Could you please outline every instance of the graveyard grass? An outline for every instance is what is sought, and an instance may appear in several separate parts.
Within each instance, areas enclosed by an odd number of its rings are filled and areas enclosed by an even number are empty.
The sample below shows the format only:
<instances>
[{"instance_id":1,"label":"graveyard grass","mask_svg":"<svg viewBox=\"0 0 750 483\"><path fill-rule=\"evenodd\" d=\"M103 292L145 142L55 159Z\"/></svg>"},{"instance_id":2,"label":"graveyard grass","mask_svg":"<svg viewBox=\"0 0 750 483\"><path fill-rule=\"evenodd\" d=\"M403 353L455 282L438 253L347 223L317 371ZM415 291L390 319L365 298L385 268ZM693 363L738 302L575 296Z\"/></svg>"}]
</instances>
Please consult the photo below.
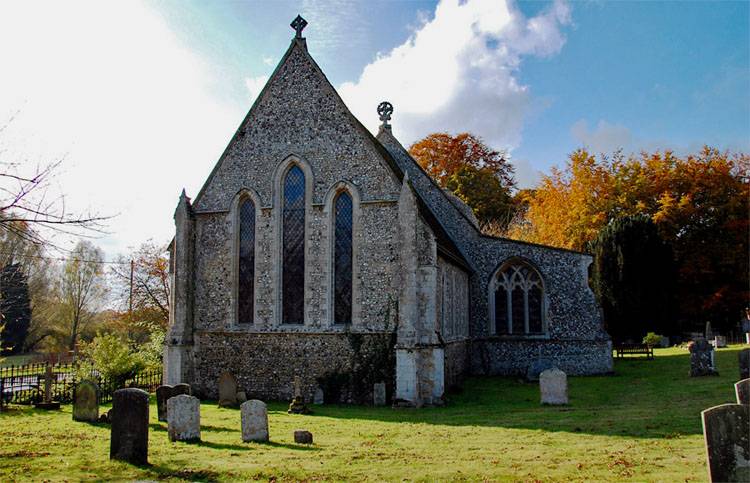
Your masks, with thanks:
<instances>
[{"instance_id":1,"label":"graveyard grass","mask_svg":"<svg viewBox=\"0 0 750 483\"><path fill-rule=\"evenodd\" d=\"M461 393L451 395L448 407L398 411L386 407L314 406L314 415L287 415L283 403L269 403L270 444L241 443L240 410L220 408L207 401L201 405L202 443L169 443L165 423L158 422L154 397L150 409L149 466L139 467L109 460L109 425L72 422L70 405L55 413L16 407L0 415L0 481L29 480L63 481L128 479L222 481L251 480L466 480L561 481L566 480L707 481L700 412L707 407L734 401L733 384L738 379L738 345L716 351L718 377L688 378L689 356L685 349L657 349L654 362L638 358L615 361L616 376L569 377L570 406L564 407L541 407L538 386L509 378L471 378ZM308 429L314 434L315 444L309 447L292 443L294 429Z\"/></svg>"}]
</instances>

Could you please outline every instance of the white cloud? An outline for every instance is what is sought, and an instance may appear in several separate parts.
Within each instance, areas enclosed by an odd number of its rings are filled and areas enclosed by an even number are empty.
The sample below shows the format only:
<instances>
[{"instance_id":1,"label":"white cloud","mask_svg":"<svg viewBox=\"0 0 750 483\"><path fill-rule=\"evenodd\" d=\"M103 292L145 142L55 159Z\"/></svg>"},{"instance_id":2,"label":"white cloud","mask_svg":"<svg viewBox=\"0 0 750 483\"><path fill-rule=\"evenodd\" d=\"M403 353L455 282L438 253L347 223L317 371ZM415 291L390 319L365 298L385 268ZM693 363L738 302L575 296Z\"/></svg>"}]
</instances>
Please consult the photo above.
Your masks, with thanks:
<instances>
[{"instance_id":1,"label":"white cloud","mask_svg":"<svg viewBox=\"0 0 750 483\"><path fill-rule=\"evenodd\" d=\"M275 62L275 60L273 57L267 56L263 56L262 59L263 64L264 64L268 66L273 66Z\"/></svg>"},{"instance_id":2,"label":"white cloud","mask_svg":"<svg viewBox=\"0 0 750 483\"><path fill-rule=\"evenodd\" d=\"M182 186L194 197L240 119L245 106L225 106L212 95L212 69L182 46L162 18L148 7L136 2L76 2L5 2L0 5L0 54L4 68L0 80L0 122L16 111L21 112L0 139L7 151L2 154L5 159L47 160L67 153L62 174L56 179L65 195L68 209L81 211L91 208L101 214L119 214L109 225L110 235L98 241L110 256L149 237L166 242L173 234L172 214Z\"/></svg>"},{"instance_id":3,"label":"white cloud","mask_svg":"<svg viewBox=\"0 0 750 483\"><path fill-rule=\"evenodd\" d=\"M245 80L245 84L248 91L250 101L253 102L261 92L267 82L269 78L267 75L260 75L262 76L247 78Z\"/></svg>"},{"instance_id":4,"label":"white cloud","mask_svg":"<svg viewBox=\"0 0 750 483\"><path fill-rule=\"evenodd\" d=\"M568 5L557 1L534 18L526 18L508 2L488 0L443 0L436 8L433 19L425 22L406 42L366 66L357 82L345 82L338 90L356 116L375 132L378 122L374 109L381 100L390 100L395 106L393 123L395 133L406 145L433 131L469 131L481 136L496 148L512 149L520 144L524 120L532 107L529 89L518 81L517 73L522 57L527 55L546 56L557 53L565 42L559 27L571 21Z\"/></svg>"},{"instance_id":5,"label":"white cloud","mask_svg":"<svg viewBox=\"0 0 750 483\"><path fill-rule=\"evenodd\" d=\"M589 130L587 121L582 119L573 124L571 131L572 136L585 147L595 153L610 153L619 149L628 150L631 146L633 140L632 135L630 130L624 126L615 124L611 124L603 120L599 121L596 127L593 131Z\"/></svg>"}]
</instances>

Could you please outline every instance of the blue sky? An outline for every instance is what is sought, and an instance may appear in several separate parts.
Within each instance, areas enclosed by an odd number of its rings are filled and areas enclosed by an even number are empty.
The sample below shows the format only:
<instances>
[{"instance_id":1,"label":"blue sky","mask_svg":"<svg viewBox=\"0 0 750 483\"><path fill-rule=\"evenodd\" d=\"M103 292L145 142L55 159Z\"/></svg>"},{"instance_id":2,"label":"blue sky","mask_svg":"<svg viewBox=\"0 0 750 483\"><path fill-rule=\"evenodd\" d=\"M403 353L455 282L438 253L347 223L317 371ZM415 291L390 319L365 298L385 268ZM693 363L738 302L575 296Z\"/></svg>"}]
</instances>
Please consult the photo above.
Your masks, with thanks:
<instances>
[{"instance_id":1,"label":"blue sky","mask_svg":"<svg viewBox=\"0 0 750 483\"><path fill-rule=\"evenodd\" d=\"M299 12L310 22L305 33L310 51L354 113L370 129L377 129L376 103L387 98L395 104L394 133L407 145L432 131L471 131L510 153L520 187L531 186L554 165L562 165L571 151L585 145L595 151L673 149L681 153L698 150L704 142L723 149L750 151L750 2L630 2L596 1L515 2L499 0L387 1L341 0L282 2L173 0L106 2L81 0L66 2L0 2L0 55L5 61L0 83L0 121L13 120L0 137L1 152L27 163L65 157L62 171L51 188L65 194L67 208L114 215L108 235L98 241L111 256L145 240L167 241L173 232L171 217L182 187L194 197L294 35L289 23Z\"/></svg>"}]
</instances>

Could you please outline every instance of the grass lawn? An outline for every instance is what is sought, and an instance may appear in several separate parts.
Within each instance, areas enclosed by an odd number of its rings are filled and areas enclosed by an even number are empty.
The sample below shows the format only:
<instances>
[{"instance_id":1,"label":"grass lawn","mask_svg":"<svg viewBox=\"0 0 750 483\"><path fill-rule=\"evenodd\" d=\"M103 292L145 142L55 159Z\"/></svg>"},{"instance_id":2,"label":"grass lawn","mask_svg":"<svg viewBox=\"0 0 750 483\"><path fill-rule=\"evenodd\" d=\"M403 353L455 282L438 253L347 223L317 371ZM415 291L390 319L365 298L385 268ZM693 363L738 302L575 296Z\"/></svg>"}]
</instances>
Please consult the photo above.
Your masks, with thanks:
<instances>
[{"instance_id":1,"label":"grass lawn","mask_svg":"<svg viewBox=\"0 0 750 483\"><path fill-rule=\"evenodd\" d=\"M202 443L169 443L165 424L157 421L155 403L152 399L148 467L138 467L108 460L109 426L72 422L70 405L55 413L17 407L0 415L0 481L31 480L61 481L129 479L221 481L250 480L501 480L520 481L619 480L640 481L706 481L707 475L699 411L714 405L734 401L733 383L738 379L737 345L716 353L719 377L689 378L689 353L679 349L657 349L655 361L640 359L615 360L616 376L569 378L570 405L566 407L540 407L538 386L507 378L471 378L461 394L451 395L448 407L413 410L339 406L315 406L313 416L287 415L283 403L269 404L270 444L241 443L239 410L220 408L208 401L201 405ZM316 443L310 447L293 444L293 429L312 430Z\"/></svg>"}]
</instances>

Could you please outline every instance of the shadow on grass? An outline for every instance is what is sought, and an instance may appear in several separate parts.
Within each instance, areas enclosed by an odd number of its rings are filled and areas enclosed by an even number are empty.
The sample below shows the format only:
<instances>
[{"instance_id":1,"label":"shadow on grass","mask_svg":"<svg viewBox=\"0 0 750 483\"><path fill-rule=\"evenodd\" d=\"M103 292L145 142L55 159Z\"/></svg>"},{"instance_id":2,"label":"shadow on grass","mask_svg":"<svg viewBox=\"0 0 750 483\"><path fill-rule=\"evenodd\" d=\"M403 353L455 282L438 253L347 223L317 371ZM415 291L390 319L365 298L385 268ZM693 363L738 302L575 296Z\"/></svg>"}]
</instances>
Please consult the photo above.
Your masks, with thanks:
<instances>
[{"instance_id":1,"label":"shadow on grass","mask_svg":"<svg viewBox=\"0 0 750 483\"><path fill-rule=\"evenodd\" d=\"M496 427L641 438L675 438L683 435L702 434L700 412L708 407L734 401L733 385L738 375L737 348L717 350L716 360L719 377L689 377L689 353L675 350L657 352L655 360L632 358L615 360L615 376L569 377L570 404L566 406L541 406L538 384L523 382L517 378L481 376L467 379L461 392L450 396L445 407L397 410L385 408L328 405L315 407L315 413L310 416L346 420L371 420L392 423L407 423L458 426ZM276 403L271 403L269 409L276 409Z\"/></svg>"}]
</instances>

